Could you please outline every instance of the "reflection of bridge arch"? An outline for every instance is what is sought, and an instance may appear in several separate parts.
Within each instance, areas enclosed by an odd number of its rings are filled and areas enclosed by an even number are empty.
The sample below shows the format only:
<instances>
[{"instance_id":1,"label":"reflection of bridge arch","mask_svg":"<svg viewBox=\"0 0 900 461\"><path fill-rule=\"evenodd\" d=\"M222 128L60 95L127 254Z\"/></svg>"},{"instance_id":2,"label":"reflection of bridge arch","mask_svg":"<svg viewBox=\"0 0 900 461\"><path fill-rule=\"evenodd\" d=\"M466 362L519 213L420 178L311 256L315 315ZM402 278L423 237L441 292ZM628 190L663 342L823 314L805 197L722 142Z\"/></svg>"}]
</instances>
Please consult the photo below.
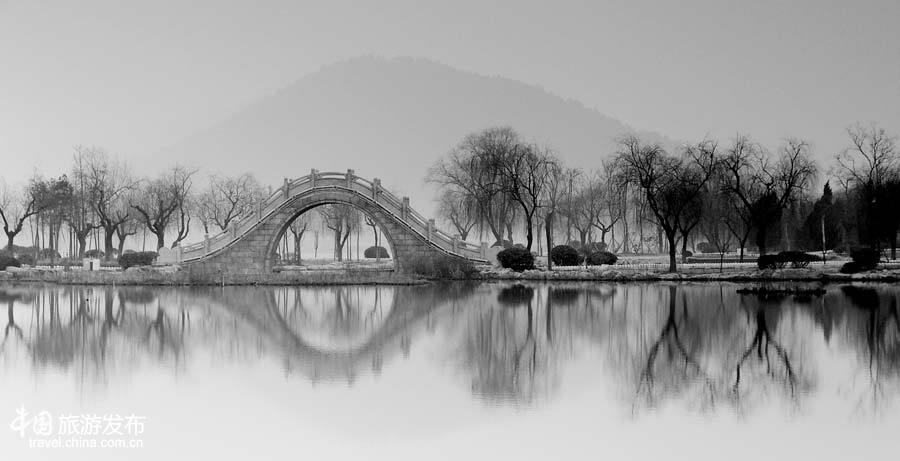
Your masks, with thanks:
<instances>
[{"instance_id":1,"label":"reflection of bridge arch","mask_svg":"<svg viewBox=\"0 0 900 461\"><path fill-rule=\"evenodd\" d=\"M271 273L274 263L273 253L278 241L294 218L314 207L326 204L342 204L354 206L375 220L392 246L396 268L399 272L412 272L417 264L434 264L436 259L487 261L487 243L478 245L466 242L436 229L433 220L426 219L410 207L408 198L399 199L382 188L378 180L368 181L353 174L352 169L346 173L319 173L314 170L311 174L293 181L286 180L283 187L263 202L255 214L232 225L229 231L181 249L164 262L181 262L200 272L252 274Z\"/></svg>"},{"instance_id":2,"label":"reflection of bridge arch","mask_svg":"<svg viewBox=\"0 0 900 461\"><path fill-rule=\"evenodd\" d=\"M323 349L314 345L291 327L280 311L274 292L270 289L252 290L243 298L228 290L212 292L210 296L240 319L257 330L263 338L282 350L286 366L291 373L298 372L314 380L351 380L367 370L379 371L385 360L407 353L411 339L417 329L422 327L455 298L465 292L437 290L430 285L423 287L396 287L389 312L378 328L362 342L344 350Z\"/></svg>"}]
</instances>

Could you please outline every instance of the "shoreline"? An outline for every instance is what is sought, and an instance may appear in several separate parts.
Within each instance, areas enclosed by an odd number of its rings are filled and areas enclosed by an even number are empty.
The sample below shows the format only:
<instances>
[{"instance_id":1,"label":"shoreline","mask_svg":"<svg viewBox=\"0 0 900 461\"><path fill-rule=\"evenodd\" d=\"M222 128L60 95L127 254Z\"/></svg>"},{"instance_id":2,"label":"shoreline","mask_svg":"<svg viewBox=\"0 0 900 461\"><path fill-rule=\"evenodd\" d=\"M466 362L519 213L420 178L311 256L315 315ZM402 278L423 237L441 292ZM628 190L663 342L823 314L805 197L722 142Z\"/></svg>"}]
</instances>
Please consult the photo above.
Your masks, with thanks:
<instances>
[{"instance_id":1,"label":"shoreline","mask_svg":"<svg viewBox=\"0 0 900 461\"><path fill-rule=\"evenodd\" d=\"M666 272L619 270L612 268L596 270L532 270L519 273L503 269L483 268L468 278L438 278L409 274L397 274L392 271L352 270L282 272L262 275L225 274L221 277L203 277L169 267L155 267L116 271L72 271L37 269L17 269L13 271L0 271L0 282L27 283L48 283L62 285L189 286L292 286L379 285L420 285L445 281L493 282L500 281L545 282L774 282L812 282L829 283L852 282L900 282L900 269L883 269L851 274L807 268L799 269L757 270L726 272L705 271Z\"/></svg>"}]
</instances>

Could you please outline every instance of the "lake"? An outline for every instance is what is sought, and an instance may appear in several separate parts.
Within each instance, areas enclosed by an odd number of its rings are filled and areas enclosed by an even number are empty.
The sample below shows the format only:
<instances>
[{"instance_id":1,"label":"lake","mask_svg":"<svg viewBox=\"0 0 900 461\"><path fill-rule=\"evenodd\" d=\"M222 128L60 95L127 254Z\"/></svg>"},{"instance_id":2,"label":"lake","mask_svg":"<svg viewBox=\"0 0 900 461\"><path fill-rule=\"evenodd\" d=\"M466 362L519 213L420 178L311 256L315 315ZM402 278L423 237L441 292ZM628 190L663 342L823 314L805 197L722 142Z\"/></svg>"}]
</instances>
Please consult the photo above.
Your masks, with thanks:
<instances>
[{"instance_id":1,"label":"lake","mask_svg":"<svg viewBox=\"0 0 900 461\"><path fill-rule=\"evenodd\" d=\"M148 459L196 457L200 459L264 459L291 452L299 459L756 459L889 459L900 431L900 361L899 286L887 284L824 285L766 284L766 291L741 292L745 284L586 283L522 284L509 283L450 283L419 286L251 287L162 288L0 285L0 307L6 312L0 359L0 441L5 459Z\"/></svg>"}]
</instances>

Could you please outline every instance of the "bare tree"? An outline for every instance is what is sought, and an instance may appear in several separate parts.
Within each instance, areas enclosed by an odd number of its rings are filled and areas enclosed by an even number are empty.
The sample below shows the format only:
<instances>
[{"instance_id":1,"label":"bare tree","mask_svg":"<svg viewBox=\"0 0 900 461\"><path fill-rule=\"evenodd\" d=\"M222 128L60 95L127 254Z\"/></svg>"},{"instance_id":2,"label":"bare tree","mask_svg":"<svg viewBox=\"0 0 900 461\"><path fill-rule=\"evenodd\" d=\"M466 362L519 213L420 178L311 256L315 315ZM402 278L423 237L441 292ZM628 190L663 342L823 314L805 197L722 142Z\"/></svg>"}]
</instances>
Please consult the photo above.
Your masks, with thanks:
<instances>
[{"instance_id":1,"label":"bare tree","mask_svg":"<svg viewBox=\"0 0 900 461\"><path fill-rule=\"evenodd\" d=\"M264 189L252 174L246 173L237 177L219 176L210 176L208 189L200 194L197 201L197 213L205 232L209 233L210 225L215 224L221 231L226 231L231 223L255 212L255 208L264 197Z\"/></svg>"},{"instance_id":2,"label":"bare tree","mask_svg":"<svg viewBox=\"0 0 900 461\"><path fill-rule=\"evenodd\" d=\"M129 202L130 194L137 186L137 182L130 174L127 166L112 159L103 149L92 148L82 151L80 161L86 170L86 179L88 184L89 196L93 198L91 205L98 219L98 227L104 230L104 251L107 259L112 259L114 250L113 238L117 233L119 227L131 218Z\"/></svg>"},{"instance_id":3,"label":"bare tree","mask_svg":"<svg viewBox=\"0 0 900 461\"><path fill-rule=\"evenodd\" d=\"M125 211L125 219L120 225L116 227L115 233L118 240L117 249L117 253L120 257L123 254L125 243L128 237L136 234L141 225L140 219L137 212L134 209L128 208ZM130 203L135 199L129 198L126 203Z\"/></svg>"},{"instance_id":4,"label":"bare tree","mask_svg":"<svg viewBox=\"0 0 900 461\"><path fill-rule=\"evenodd\" d=\"M532 250L535 215L544 205L543 201L546 197L545 191L548 187L550 171L558 165L549 149L543 148L537 146L517 144L503 156L494 159L499 163L500 174L503 179L501 190L510 197L513 202L518 204L523 214L524 225L526 237L526 250Z\"/></svg>"},{"instance_id":5,"label":"bare tree","mask_svg":"<svg viewBox=\"0 0 900 461\"><path fill-rule=\"evenodd\" d=\"M303 213L291 222L287 230L291 233L295 253L294 256L295 264L300 265L301 261L301 246L304 235L311 226L312 217L313 215L309 213Z\"/></svg>"},{"instance_id":6,"label":"bare tree","mask_svg":"<svg viewBox=\"0 0 900 461\"><path fill-rule=\"evenodd\" d=\"M782 212L808 188L817 170L812 159L809 144L802 140L793 138L786 140L780 149L778 157L774 160L765 150L745 136L739 134L723 157L722 163L727 179L725 183L725 191L733 196L737 204L742 210L740 214L747 228L753 228L756 232L756 241L760 254L766 254L768 234L771 227L781 219Z\"/></svg>"},{"instance_id":7,"label":"bare tree","mask_svg":"<svg viewBox=\"0 0 900 461\"><path fill-rule=\"evenodd\" d=\"M441 195L438 204L438 212L446 221L450 223L459 235L462 240L466 240L471 230L478 222L478 215L477 202L475 198L463 191L452 189L445 189Z\"/></svg>"},{"instance_id":8,"label":"bare tree","mask_svg":"<svg viewBox=\"0 0 900 461\"><path fill-rule=\"evenodd\" d=\"M891 259L896 259L897 234L900 227L900 214L897 210L897 204L900 199L900 157L897 147L897 140L883 129L873 125L867 128L859 125L847 129L851 145L836 157L836 174L845 191L854 195L859 205L856 211L860 240L879 249L882 242L887 241L891 249Z\"/></svg>"},{"instance_id":9,"label":"bare tree","mask_svg":"<svg viewBox=\"0 0 900 461\"><path fill-rule=\"evenodd\" d=\"M701 216L699 227L700 233L706 238L708 242L719 254L720 271L722 270L725 253L731 250L736 238L732 225L734 221L732 217L735 213L733 206L727 197L719 193L720 189L714 181L703 193Z\"/></svg>"},{"instance_id":10,"label":"bare tree","mask_svg":"<svg viewBox=\"0 0 900 461\"><path fill-rule=\"evenodd\" d=\"M16 187L0 182L0 218L3 222L3 229L7 239L7 249L12 252L14 245L14 239L22 230L25 222L31 217L42 211L48 205L40 200L40 196L36 194L33 185L22 187Z\"/></svg>"},{"instance_id":11,"label":"bare tree","mask_svg":"<svg viewBox=\"0 0 900 461\"><path fill-rule=\"evenodd\" d=\"M73 199L67 215L67 221L74 238L77 242L77 257L83 257L85 252L89 235L96 229L100 227L94 204L97 200L97 192L93 186L90 165L101 152L99 148L94 147L76 146L73 161L73 166L71 174L71 181L73 189Z\"/></svg>"},{"instance_id":12,"label":"bare tree","mask_svg":"<svg viewBox=\"0 0 900 461\"><path fill-rule=\"evenodd\" d=\"M375 219L368 215L364 215L365 224L372 228L374 242L374 246L376 249L376 261L380 261L382 253L380 247L380 242L379 227Z\"/></svg>"},{"instance_id":13,"label":"bare tree","mask_svg":"<svg viewBox=\"0 0 900 461\"><path fill-rule=\"evenodd\" d=\"M626 182L621 180L613 164L605 161L602 169L596 173L596 187L595 199L600 202L596 205L598 211L590 225L600 231L600 241L605 244L607 235L624 216L626 208L625 204L626 198Z\"/></svg>"},{"instance_id":14,"label":"bare tree","mask_svg":"<svg viewBox=\"0 0 900 461\"><path fill-rule=\"evenodd\" d=\"M517 133L511 127L493 127L469 135L447 156L439 160L430 170L427 180L471 197L475 201L482 223L486 225L496 241L495 245L502 245L504 230L510 238L514 217L514 206L508 194L503 193L510 188L504 183L507 177L503 173L503 164L501 160L510 156L513 151L522 149L522 144Z\"/></svg>"},{"instance_id":15,"label":"bare tree","mask_svg":"<svg viewBox=\"0 0 900 461\"><path fill-rule=\"evenodd\" d=\"M547 182L542 193L543 211L542 218L546 240L547 256L548 269L552 269L552 263L551 252L554 242L553 231L556 217L563 199L565 188L565 178L571 174L571 171L567 171L553 153L548 150L547 155L550 160L545 168L545 173L547 177Z\"/></svg>"},{"instance_id":16,"label":"bare tree","mask_svg":"<svg viewBox=\"0 0 900 461\"><path fill-rule=\"evenodd\" d=\"M697 199L715 169L715 159L706 152L698 152L688 148L681 157L672 156L666 153L663 148L656 144L643 144L637 136L627 136L619 140L620 147L616 160L626 182L634 184L642 190L647 200L647 204L654 216L656 222L665 235L669 245L669 272L677 271L676 258L676 241L680 220Z\"/></svg>"},{"instance_id":17,"label":"bare tree","mask_svg":"<svg viewBox=\"0 0 900 461\"><path fill-rule=\"evenodd\" d=\"M151 233L157 237L157 249L164 247L166 231L178 220L179 228L186 227L184 223L188 219L184 210L185 203L188 198L192 183L192 178L196 171L177 166L152 180L145 181L135 202L130 205L136 211L142 223Z\"/></svg>"},{"instance_id":18,"label":"bare tree","mask_svg":"<svg viewBox=\"0 0 900 461\"><path fill-rule=\"evenodd\" d=\"M343 261L343 250L352 230L358 226L361 220L360 215L357 209L350 205L340 204L328 204L318 208L319 213L322 218L324 225L333 232L334 238L334 251L335 259L339 261Z\"/></svg>"}]
</instances>

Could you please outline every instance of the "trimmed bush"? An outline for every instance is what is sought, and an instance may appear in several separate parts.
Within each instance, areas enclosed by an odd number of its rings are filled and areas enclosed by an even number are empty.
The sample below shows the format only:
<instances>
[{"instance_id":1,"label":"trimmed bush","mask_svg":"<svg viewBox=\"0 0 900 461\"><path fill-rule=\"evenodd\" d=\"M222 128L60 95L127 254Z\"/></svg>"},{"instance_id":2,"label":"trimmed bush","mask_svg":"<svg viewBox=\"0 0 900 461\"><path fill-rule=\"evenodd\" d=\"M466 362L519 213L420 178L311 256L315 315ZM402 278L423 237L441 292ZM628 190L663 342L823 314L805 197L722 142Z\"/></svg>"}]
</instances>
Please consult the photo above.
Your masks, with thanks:
<instances>
[{"instance_id":1,"label":"trimmed bush","mask_svg":"<svg viewBox=\"0 0 900 461\"><path fill-rule=\"evenodd\" d=\"M532 253L523 248L512 247L501 251L497 254L497 258L502 267L510 269L519 272L534 269L534 257Z\"/></svg>"},{"instance_id":2,"label":"trimmed bush","mask_svg":"<svg viewBox=\"0 0 900 461\"><path fill-rule=\"evenodd\" d=\"M854 261L850 261L841 266L840 272L846 274L852 274L864 271L865 269L860 264Z\"/></svg>"},{"instance_id":3,"label":"trimmed bush","mask_svg":"<svg viewBox=\"0 0 900 461\"><path fill-rule=\"evenodd\" d=\"M510 248L514 245L512 242L508 240L501 240L503 241L493 243L491 246L492 248L495 247L501 247L505 249Z\"/></svg>"},{"instance_id":4,"label":"trimmed bush","mask_svg":"<svg viewBox=\"0 0 900 461\"><path fill-rule=\"evenodd\" d=\"M6 270L7 267L21 267L21 262L7 253L5 254L0 254L0 270Z\"/></svg>"},{"instance_id":5,"label":"trimmed bush","mask_svg":"<svg viewBox=\"0 0 900 461\"><path fill-rule=\"evenodd\" d=\"M598 251L591 254L587 259L587 265L614 265L617 261L618 257L614 254L606 251Z\"/></svg>"},{"instance_id":6,"label":"trimmed bush","mask_svg":"<svg viewBox=\"0 0 900 461\"><path fill-rule=\"evenodd\" d=\"M124 269L131 267L152 265L158 256L156 252L150 251L126 253L119 258L119 265Z\"/></svg>"},{"instance_id":7,"label":"trimmed bush","mask_svg":"<svg viewBox=\"0 0 900 461\"><path fill-rule=\"evenodd\" d=\"M700 242L695 245L695 249L700 253L717 253L716 249L713 245L708 242Z\"/></svg>"},{"instance_id":8,"label":"trimmed bush","mask_svg":"<svg viewBox=\"0 0 900 461\"><path fill-rule=\"evenodd\" d=\"M693 256L693 252L689 250L684 250L686 251L682 252L682 257L687 258L691 257Z\"/></svg>"},{"instance_id":9,"label":"trimmed bush","mask_svg":"<svg viewBox=\"0 0 900 461\"><path fill-rule=\"evenodd\" d=\"M880 261L880 253L876 250L870 247L859 247L851 250L850 255L853 262L857 263L862 270L867 270L874 269Z\"/></svg>"},{"instance_id":10,"label":"trimmed bush","mask_svg":"<svg viewBox=\"0 0 900 461\"><path fill-rule=\"evenodd\" d=\"M821 258L801 251L783 251L776 255L780 258L783 265L790 264L794 268L801 268L806 267L813 262L821 261Z\"/></svg>"},{"instance_id":11,"label":"trimmed bush","mask_svg":"<svg viewBox=\"0 0 900 461\"><path fill-rule=\"evenodd\" d=\"M96 258L101 259L105 257L105 252L101 250L97 249L90 249L92 250L88 250L84 253L84 257L89 258Z\"/></svg>"},{"instance_id":12,"label":"trimmed bush","mask_svg":"<svg viewBox=\"0 0 900 461\"><path fill-rule=\"evenodd\" d=\"M784 268L785 264L786 264L783 258L778 254L767 254L763 255L760 255L757 260L757 265L760 270L775 269L779 269Z\"/></svg>"},{"instance_id":13,"label":"trimmed bush","mask_svg":"<svg viewBox=\"0 0 900 461\"><path fill-rule=\"evenodd\" d=\"M583 258L576 249L568 245L559 245L552 248L550 254L551 260L555 265L562 266L575 266L580 264L583 260Z\"/></svg>"},{"instance_id":14,"label":"trimmed bush","mask_svg":"<svg viewBox=\"0 0 900 461\"><path fill-rule=\"evenodd\" d=\"M364 249L364 257L369 259L380 258L390 258L386 248L379 246L372 246Z\"/></svg>"}]
</instances>

